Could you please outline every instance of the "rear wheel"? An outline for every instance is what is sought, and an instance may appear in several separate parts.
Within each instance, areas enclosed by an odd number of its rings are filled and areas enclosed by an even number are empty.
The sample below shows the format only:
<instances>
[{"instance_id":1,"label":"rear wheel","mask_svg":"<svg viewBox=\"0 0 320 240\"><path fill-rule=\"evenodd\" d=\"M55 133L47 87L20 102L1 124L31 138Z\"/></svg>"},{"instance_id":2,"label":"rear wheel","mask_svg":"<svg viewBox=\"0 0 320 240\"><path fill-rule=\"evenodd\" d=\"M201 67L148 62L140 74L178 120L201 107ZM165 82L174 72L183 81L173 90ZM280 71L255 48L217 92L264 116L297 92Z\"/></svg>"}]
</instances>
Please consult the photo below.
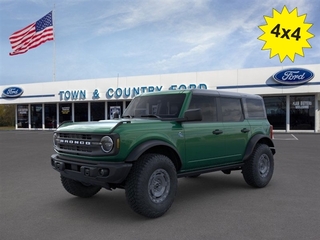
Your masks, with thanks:
<instances>
[{"instance_id":1,"label":"rear wheel","mask_svg":"<svg viewBox=\"0 0 320 240\"><path fill-rule=\"evenodd\" d=\"M137 213L150 218L154 218L159 217L165 213L172 206L177 189L177 181L176 168L170 159L164 155L156 154L145 154L136 162L135 162L127 179L126 184L126 198L131 208Z\"/></svg>"},{"instance_id":2,"label":"rear wheel","mask_svg":"<svg viewBox=\"0 0 320 240\"><path fill-rule=\"evenodd\" d=\"M246 161L244 166L243 167L243 175L246 182L251 186L259 188L265 187L268 184L272 177L274 169L274 160L273 155L268 145L262 144L257 144L250 158Z\"/></svg>"},{"instance_id":3,"label":"rear wheel","mask_svg":"<svg viewBox=\"0 0 320 240\"><path fill-rule=\"evenodd\" d=\"M82 183L65 177L61 175L61 180L62 184L66 191L73 195L84 198L88 198L93 196L100 191L101 187L98 186L88 185Z\"/></svg>"}]
</instances>

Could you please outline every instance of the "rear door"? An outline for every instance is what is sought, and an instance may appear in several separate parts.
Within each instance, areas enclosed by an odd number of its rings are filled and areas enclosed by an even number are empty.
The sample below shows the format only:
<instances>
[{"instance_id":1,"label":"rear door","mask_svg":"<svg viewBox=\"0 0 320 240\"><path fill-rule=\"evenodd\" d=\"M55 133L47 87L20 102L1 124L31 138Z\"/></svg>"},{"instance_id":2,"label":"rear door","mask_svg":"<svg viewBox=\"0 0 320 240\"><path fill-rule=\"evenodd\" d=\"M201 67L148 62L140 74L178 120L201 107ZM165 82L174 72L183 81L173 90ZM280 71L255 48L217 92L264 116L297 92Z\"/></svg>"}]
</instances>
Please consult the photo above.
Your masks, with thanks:
<instances>
[{"instance_id":1,"label":"rear door","mask_svg":"<svg viewBox=\"0 0 320 240\"><path fill-rule=\"evenodd\" d=\"M223 132L225 144L225 155L224 159L226 164L240 162L243 156L249 139L251 135L251 129L248 121L244 119L244 111L241 98L233 97L220 97L218 103L222 124L223 122Z\"/></svg>"}]
</instances>

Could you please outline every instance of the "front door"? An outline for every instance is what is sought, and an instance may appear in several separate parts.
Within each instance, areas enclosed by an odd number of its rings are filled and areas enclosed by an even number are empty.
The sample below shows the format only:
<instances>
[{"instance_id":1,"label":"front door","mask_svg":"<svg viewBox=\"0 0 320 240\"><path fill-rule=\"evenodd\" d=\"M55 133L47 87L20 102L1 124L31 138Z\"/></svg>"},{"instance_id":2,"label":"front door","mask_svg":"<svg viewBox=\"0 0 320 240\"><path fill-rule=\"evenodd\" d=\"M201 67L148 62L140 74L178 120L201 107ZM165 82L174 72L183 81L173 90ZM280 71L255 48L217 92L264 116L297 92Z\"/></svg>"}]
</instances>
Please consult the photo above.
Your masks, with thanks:
<instances>
[{"instance_id":1,"label":"front door","mask_svg":"<svg viewBox=\"0 0 320 240\"><path fill-rule=\"evenodd\" d=\"M183 123L185 142L186 154L184 166L188 169L192 168L193 169L219 165L223 160L225 150L223 129L223 122L218 122L217 107L217 100L216 96L208 95L198 95L194 94L192 98L188 109L201 109L202 117L202 121L194 122L189 122Z\"/></svg>"},{"instance_id":2,"label":"front door","mask_svg":"<svg viewBox=\"0 0 320 240\"><path fill-rule=\"evenodd\" d=\"M214 123L210 122L205 122L201 123L197 122L198 123L187 123L183 124L185 132L186 157L187 167L193 169L219 165L220 162L223 161L225 144L224 135L222 132L223 124L218 122Z\"/></svg>"}]
</instances>

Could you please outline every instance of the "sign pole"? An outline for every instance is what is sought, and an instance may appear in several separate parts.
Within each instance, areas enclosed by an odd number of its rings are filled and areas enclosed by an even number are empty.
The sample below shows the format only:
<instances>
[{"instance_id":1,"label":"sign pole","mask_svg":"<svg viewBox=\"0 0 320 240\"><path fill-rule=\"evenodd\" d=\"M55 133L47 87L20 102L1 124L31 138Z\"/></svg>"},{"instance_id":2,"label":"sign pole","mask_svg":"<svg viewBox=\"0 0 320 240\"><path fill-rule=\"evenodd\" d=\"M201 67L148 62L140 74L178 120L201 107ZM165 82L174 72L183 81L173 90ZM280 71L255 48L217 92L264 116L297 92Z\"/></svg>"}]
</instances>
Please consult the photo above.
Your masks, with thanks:
<instances>
[{"instance_id":1,"label":"sign pole","mask_svg":"<svg viewBox=\"0 0 320 240\"><path fill-rule=\"evenodd\" d=\"M55 71L56 65L56 51L55 36L55 21L54 23L55 17L55 2L54 5L52 13L53 29L53 33L54 37L53 42L53 81L57 80L56 79L56 75Z\"/></svg>"}]
</instances>

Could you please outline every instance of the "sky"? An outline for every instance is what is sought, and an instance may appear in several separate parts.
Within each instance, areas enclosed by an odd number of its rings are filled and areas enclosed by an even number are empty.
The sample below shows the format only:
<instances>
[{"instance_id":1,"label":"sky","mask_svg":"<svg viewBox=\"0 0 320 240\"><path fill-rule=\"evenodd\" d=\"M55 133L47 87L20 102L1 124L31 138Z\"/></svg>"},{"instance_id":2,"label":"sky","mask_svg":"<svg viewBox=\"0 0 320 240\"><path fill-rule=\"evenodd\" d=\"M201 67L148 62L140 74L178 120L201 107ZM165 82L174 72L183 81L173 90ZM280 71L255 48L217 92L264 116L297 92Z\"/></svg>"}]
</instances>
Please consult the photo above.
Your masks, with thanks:
<instances>
[{"instance_id":1,"label":"sky","mask_svg":"<svg viewBox=\"0 0 320 240\"><path fill-rule=\"evenodd\" d=\"M290 66L320 63L320 0L201 0L0 0L0 85L9 85L31 83L88 79L170 74L176 73L271 67L276 66ZM261 50L266 42L258 39L264 32L258 27L266 24L265 16L273 17L273 8L280 13L285 5L290 12L297 7L298 16L306 14L305 23L313 24L309 31L315 36L307 40L312 48L303 48L304 56L296 55L293 61L286 57L282 63L278 56L270 58L270 50ZM10 56L11 48L9 36L13 33L40 19L53 9L53 15L55 40L47 42L23 54Z\"/></svg>"}]
</instances>

